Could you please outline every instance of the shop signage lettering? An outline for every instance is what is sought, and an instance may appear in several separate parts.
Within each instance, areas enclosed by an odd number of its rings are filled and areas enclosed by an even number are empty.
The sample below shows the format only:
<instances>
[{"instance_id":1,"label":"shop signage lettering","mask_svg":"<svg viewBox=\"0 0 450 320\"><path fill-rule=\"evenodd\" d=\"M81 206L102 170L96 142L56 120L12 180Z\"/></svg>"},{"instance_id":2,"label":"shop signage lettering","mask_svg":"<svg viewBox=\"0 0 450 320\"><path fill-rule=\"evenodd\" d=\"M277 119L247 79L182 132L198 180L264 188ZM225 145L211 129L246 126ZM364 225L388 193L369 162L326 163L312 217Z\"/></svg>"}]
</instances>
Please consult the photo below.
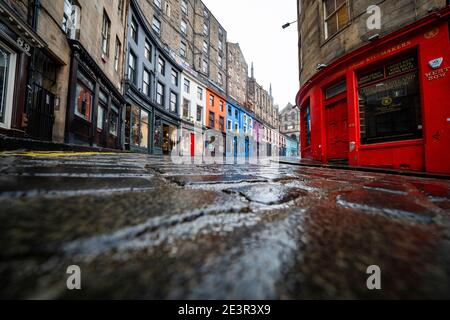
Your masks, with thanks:
<instances>
[{"instance_id":1,"label":"shop signage lettering","mask_svg":"<svg viewBox=\"0 0 450 320\"><path fill-rule=\"evenodd\" d=\"M440 79L445 77L447 74L450 68L448 67L444 68L443 68L427 73L425 73L425 76L427 80L432 81Z\"/></svg>"},{"instance_id":2,"label":"shop signage lettering","mask_svg":"<svg viewBox=\"0 0 450 320\"><path fill-rule=\"evenodd\" d=\"M374 55L370 56L364 60L359 62L359 63L354 64L353 67L357 67L365 63L369 63L379 58L390 54L401 50L411 45L411 40L410 42L409 40L392 47L382 51Z\"/></svg>"},{"instance_id":3,"label":"shop signage lettering","mask_svg":"<svg viewBox=\"0 0 450 320\"><path fill-rule=\"evenodd\" d=\"M417 66L417 62L415 57L411 57L396 63L387 66L387 76L391 76L410 71L414 70Z\"/></svg>"},{"instance_id":4,"label":"shop signage lettering","mask_svg":"<svg viewBox=\"0 0 450 320\"><path fill-rule=\"evenodd\" d=\"M359 77L359 81L358 81L360 85L375 81L384 78L384 72L383 67L372 72L364 74Z\"/></svg>"},{"instance_id":5,"label":"shop signage lettering","mask_svg":"<svg viewBox=\"0 0 450 320\"><path fill-rule=\"evenodd\" d=\"M360 89L361 93L365 95L373 95L378 93L405 87L409 85L415 78L416 80L416 74L414 73L402 77L400 78L387 81L382 85L376 85Z\"/></svg>"}]
</instances>

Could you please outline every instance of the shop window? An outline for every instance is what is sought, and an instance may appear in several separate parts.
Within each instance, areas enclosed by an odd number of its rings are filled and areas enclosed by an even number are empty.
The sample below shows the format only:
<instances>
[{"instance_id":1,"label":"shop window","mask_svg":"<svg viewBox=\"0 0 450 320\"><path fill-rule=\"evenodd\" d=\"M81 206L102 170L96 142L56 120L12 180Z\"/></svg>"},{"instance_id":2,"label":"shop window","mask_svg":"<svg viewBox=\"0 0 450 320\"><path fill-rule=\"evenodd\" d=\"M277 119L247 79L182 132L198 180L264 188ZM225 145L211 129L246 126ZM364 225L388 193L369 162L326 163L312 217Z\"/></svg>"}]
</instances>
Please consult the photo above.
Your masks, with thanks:
<instances>
[{"instance_id":1,"label":"shop window","mask_svg":"<svg viewBox=\"0 0 450 320\"><path fill-rule=\"evenodd\" d=\"M14 86L13 82L14 80L14 72L13 72L15 60L15 56L8 51L1 47L0 48L0 123L9 128L9 121L11 113L12 101L12 94Z\"/></svg>"},{"instance_id":2,"label":"shop window","mask_svg":"<svg viewBox=\"0 0 450 320\"><path fill-rule=\"evenodd\" d=\"M119 114L119 107L115 105L112 105L111 108L109 116L109 133L114 136L118 136L118 132Z\"/></svg>"},{"instance_id":3,"label":"shop window","mask_svg":"<svg viewBox=\"0 0 450 320\"><path fill-rule=\"evenodd\" d=\"M107 94L103 91L99 90L99 100L97 112L97 129L101 132L104 128L105 116L107 108L108 102L108 98Z\"/></svg>"},{"instance_id":4,"label":"shop window","mask_svg":"<svg viewBox=\"0 0 450 320\"><path fill-rule=\"evenodd\" d=\"M131 109L131 141L133 145L138 146L140 145L140 108L137 106L132 106Z\"/></svg>"},{"instance_id":5,"label":"shop window","mask_svg":"<svg viewBox=\"0 0 450 320\"><path fill-rule=\"evenodd\" d=\"M304 109L304 114L303 119L304 125L305 143L305 147L307 147L311 145L311 123L310 106L310 102L308 101L303 109Z\"/></svg>"},{"instance_id":6,"label":"shop window","mask_svg":"<svg viewBox=\"0 0 450 320\"><path fill-rule=\"evenodd\" d=\"M329 99L334 97L342 93L346 92L347 88L346 85L346 81L345 79L325 89L325 95L326 99Z\"/></svg>"},{"instance_id":7,"label":"shop window","mask_svg":"<svg viewBox=\"0 0 450 320\"><path fill-rule=\"evenodd\" d=\"M348 0L323 0L324 20L324 33L325 39L329 38L345 27L349 21L349 11Z\"/></svg>"},{"instance_id":8,"label":"shop window","mask_svg":"<svg viewBox=\"0 0 450 320\"><path fill-rule=\"evenodd\" d=\"M384 65L376 69L369 72L364 72L358 75L359 93L359 105L360 125L361 143L366 144L391 141L398 141L418 138L422 138L422 124L420 106L419 81L417 67L417 60L416 56L408 56Z\"/></svg>"},{"instance_id":9,"label":"shop window","mask_svg":"<svg viewBox=\"0 0 450 320\"><path fill-rule=\"evenodd\" d=\"M149 132L149 114L146 110L141 110L140 121L140 142L139 146L143 148L148 148Z\"/></svg>"},{"instance_id":10,"label":"shop window","mask_svg":"<svg viewBox=\"0 0 450 320\"><path fill-rule=\"evenodd\" d=\"M163 139L162 134L163 134L162 121L160 117L156 116L155 118L154 137L154 146L158 148L162 148L162 143Z\"/></svg>"},{"instance_id":11,"label":"shop window","mask_svg":"<svg viewBox=\"0 0 450 320\"><path fill-rule=\"evenodd\" d=\"M90 81L86 80L89 85L87 86L79 79L77 83L76 94L76 99L75 114L79 117L83 118L84 120L91 121L91 117L93 104L94 96L93 92L94 86Z\"/></svg>"}]
</instances>

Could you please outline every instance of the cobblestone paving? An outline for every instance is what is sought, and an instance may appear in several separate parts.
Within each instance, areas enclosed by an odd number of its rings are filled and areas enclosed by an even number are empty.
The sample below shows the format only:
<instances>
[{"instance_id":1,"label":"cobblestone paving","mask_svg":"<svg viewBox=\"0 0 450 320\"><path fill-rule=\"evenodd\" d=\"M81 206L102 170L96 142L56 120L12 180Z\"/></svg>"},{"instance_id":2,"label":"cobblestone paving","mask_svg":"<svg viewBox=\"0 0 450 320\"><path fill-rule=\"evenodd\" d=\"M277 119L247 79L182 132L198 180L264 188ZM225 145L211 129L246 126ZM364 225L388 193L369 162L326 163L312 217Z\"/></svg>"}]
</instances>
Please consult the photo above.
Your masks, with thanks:
<instances>
[{"instance_id":1,"label":"cobblestone paving","mask_svg":"<svg viewBox=\"0 0 450 320\"><path fill-rule=\"evenodd\" d=\"M449 298L450 292L450 181L340 170L278 165L174 165L169 159L135 154L19 154L0 155L0 298L63 299L116 298L171 299L217 299L390 298ZM80 265L82 272L82 291L69 291L66 287L68 265ZM382 272L382 290L368 291L366 268L371 265L379 265Z\"/></svg>"}]
</instances>

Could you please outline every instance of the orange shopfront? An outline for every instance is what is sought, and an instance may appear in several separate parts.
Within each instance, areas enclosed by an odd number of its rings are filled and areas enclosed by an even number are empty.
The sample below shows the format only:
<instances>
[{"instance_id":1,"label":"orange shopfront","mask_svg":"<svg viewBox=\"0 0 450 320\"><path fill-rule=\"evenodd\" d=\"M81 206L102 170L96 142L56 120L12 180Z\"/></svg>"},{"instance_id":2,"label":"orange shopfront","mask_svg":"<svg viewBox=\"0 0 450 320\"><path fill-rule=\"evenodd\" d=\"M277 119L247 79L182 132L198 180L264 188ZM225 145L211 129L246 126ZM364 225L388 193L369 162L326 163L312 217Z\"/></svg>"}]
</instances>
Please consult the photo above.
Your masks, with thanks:
<instances>
[{"instance_id":1,"label":"orange shopfront","mask_svg":"<svg viewBox=\"0 0 450 320\"><path fill-rule=\"evenodd\" d=\"M300 91L297 96L297 104L301 110L301 127L302 157L326 162L343 161L355 166L372 166L450 174L450 48L449 25L450 9L443 10L356 50L340 58L311 78Z\"/></svg>"}]
</instances>

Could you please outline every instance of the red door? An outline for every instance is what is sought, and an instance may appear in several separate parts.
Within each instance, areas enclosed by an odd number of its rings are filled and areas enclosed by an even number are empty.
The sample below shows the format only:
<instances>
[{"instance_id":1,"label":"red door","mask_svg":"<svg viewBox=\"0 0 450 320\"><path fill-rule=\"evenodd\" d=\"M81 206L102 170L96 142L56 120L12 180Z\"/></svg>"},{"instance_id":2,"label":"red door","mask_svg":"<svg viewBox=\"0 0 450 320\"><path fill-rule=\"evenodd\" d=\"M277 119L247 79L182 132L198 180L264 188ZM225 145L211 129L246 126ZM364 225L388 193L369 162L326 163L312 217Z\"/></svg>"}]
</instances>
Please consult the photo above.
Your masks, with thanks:
<instances>
[{"instance_id":1,"label":"red door","mask_svg":"<svg viewBox=\"0 0 450 320\"><path fill-rule=\"evenodd\" d=\"M191 133L190 136L190 140L191 144L190 142L191 149L190 151L191 157L194 157L195 155L195 134Z\"/></svg>"},{"instance_id":2,"label":"red door","mask_svg":"<svg viewBox=\"0 0 450 320\"><path fill-rule=\"evenodd\" d=\"M330 105L326 107L327 136L327 152L329 160L348 159L349 148L348 125L348 113L346 100L344 100Z\"/></svg>"}]
</instances>

